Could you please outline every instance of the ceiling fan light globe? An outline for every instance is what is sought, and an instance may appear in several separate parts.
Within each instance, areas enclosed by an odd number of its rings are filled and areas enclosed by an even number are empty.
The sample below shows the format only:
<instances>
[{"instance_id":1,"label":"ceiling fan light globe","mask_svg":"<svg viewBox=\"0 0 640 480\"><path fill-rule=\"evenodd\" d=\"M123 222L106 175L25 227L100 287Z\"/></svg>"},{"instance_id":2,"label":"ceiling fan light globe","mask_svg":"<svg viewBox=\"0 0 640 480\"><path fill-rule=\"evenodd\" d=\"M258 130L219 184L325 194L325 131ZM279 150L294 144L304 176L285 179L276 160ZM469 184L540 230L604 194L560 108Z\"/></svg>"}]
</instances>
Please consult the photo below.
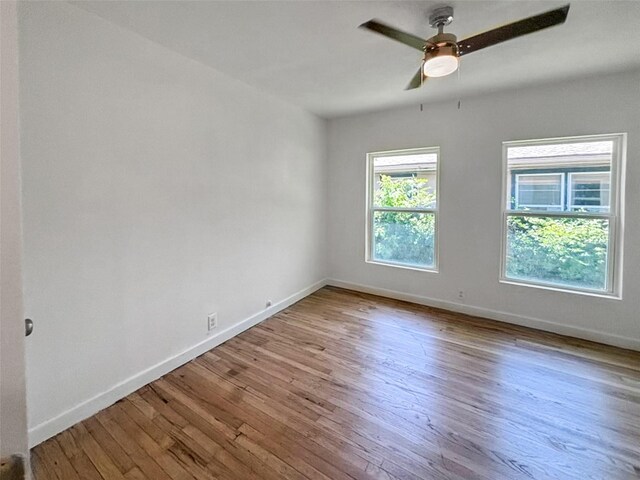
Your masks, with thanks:
<instances>
[{"instance_id":1,"label":"ceiling fan light globe","mask_svg":"<svg viewBox=\"0 0 640 480\"><path fill-rule=\"evenodd\" d=\"M446 76L454 72L458 69L459 61L457 57L453 55L437 55L426 59L423 65L423 72L426 77L441 77Z\"/></svg>"}]
</instances>

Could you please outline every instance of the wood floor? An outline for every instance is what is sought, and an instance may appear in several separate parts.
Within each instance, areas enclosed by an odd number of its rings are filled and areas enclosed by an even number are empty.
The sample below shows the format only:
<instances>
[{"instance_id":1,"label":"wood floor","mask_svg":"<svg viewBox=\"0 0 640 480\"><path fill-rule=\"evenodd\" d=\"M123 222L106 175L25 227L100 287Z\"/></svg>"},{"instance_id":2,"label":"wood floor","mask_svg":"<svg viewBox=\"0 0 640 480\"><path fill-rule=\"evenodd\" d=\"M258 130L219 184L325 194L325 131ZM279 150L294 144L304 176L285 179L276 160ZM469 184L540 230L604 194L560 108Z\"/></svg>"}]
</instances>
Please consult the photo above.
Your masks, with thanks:
<instances>
[{"instance_id":1,"label":"wood floor","mask_svg":"<svg viewBox=\"0 0 640 480\"><path fill-rule=\"evenodd\" d=\"M368 295L327 287L35 448L32 457L36 480L162 479L399 479L640 479L640 354L633 352Z\"/></svg>"}]
</instances>

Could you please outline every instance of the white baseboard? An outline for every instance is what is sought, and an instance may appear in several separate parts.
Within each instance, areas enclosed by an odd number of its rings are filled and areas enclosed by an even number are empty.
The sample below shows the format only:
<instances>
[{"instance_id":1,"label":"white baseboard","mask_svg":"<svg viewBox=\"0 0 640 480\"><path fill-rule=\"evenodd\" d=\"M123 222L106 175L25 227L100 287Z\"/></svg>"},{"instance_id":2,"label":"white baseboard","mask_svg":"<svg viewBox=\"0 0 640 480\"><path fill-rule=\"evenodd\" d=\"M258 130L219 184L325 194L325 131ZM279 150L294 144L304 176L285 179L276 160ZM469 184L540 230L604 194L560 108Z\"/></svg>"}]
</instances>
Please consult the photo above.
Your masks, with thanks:
<instances>
[{"instance_id":1,"label":"white baseboard","mask_svg":"<svg viewBox=\"0 0 640 480\"><path fill-rule=\"evenodd\" d=\"M546 320L525 316L464 304L380 288L330 278L325 282L328 285L400 300L422 305L440 308L469 315L487 318L504 322L583 339L628 349L640 350L640 339L630 338L607 333L558 323Z\"/></svg>"},{"instance_id":2,"label":"white baseboard","mask_svg":"<svg viewBox=\"0 0 640 480\"><path fill-rule=\"evenodd\" d=\"M206 339L176 355L172 356L145 370L113 386L104 392L84 401L55 417L29 429L28 435L30 448L52 437L79 422L91 416L153 381L222 343L232 338L247 329L254 326L280 311L302 299L326 285L326 281L322 280L295 293L287 298L256 314Z\"/></svg>"}]
</instances>

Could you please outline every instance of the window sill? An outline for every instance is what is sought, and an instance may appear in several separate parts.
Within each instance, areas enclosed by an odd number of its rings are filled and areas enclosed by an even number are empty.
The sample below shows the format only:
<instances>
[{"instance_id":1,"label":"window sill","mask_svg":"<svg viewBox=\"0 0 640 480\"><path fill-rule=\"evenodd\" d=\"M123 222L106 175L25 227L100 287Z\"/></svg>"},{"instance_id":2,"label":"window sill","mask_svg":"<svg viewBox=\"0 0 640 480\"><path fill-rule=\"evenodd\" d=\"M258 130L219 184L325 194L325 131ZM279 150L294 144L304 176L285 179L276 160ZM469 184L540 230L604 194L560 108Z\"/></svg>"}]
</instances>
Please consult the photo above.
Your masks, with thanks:
<instances>
[{"instance_id":1,"label":"window sill","mask_svg":"<svg viewBox=\"0 0 640 480\"><path fill-rule=\"evenodd\" d=\"M617 293L613 293L593 291L574 289L567 287L554 286L532 282L528 282L525 280L521 280L505 278L500 278L499 282L503 284L518 286L541 289L561 293L567 293L612 300L622 300L622 295Z\"/></svg>"},{"instance_id":2,"label":"window sill","mask_svg":"<svg viewBox=\"0 0 640 480\"><path fill-rule=\"evenodd\" d=\"M391 267L421 272L434 273L439 273L438 269L434 267L422 267L405 264L389 262L386 262L378 260L370 260L368 259L364 262L371 264L389 267Z\"/></svg>"}]
</instances>

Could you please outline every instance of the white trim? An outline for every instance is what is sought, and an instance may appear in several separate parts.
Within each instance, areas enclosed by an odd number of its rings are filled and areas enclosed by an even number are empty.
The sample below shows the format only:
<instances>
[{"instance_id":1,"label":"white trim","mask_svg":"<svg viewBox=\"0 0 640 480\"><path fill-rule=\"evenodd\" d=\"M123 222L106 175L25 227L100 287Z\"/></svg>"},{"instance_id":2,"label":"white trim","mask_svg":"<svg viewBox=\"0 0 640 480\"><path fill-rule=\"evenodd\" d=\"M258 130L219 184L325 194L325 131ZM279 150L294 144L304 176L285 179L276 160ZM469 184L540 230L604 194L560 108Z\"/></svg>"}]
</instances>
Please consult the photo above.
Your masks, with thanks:
<instances>
[{"instance_id":1,"label":"white trim","mask_svg":"<svg viewBox=\"0 0 640 480\"><path fill-rule=\"evenodd\" d=\"M433 213L433 214L437 213L437 209L431 208L418 208L396 207L376 207L372 206L371 209L375 212L389 212L412 213Z\"/></svg>"},{"instance_id":2,"label":"white trim","mask_svg":"<svg viewBox=\"0 0 640 480\"><path fill-rule=\"evenodd\" d=\"M640 351L640 339L627 337L579 327L571 326L547 320L509 313L501 311L443 300L381 288L344 281L337 279L330 278L326 280L327 285L409 302L432 307L445 309L451 311L531 328L596 342L632 350Z\"/></svg>"},{"instance_id":3,"label":"white trim","mask_svg":"<svg viewBox=\"0 0 640 480\"><path fill-rule=\"evenodd\" d=\"M30 428L28 433L29 441L29 449L102 410L135 391L226 341L313 293L326 285L325 279L299 291L266 309L253 315L190 347L181 352L166 359L113 386L101 393L80 403L55 417Z\"/></svg>"},{"instance_id":4,"label":"white trim","mask_svg":"<svg viewBox=\"0 0 640 480\"><path fill-rule=\"evenodd\" d=\"M521 210L505 210L505 213L511 216L547 217L566 218L576 218L601 219L610 220L612 216L608 213L590 212L580 212L558 211L543 211Z\"/></svg>"},{"instance_id":5,"label":"white trim","mask_svg":"<svg viewBox=\"0 0 640 480\"><path fill-rule=\"evenodd\" d=\"M510 278L500 278L499 282L503 284L535 288L563 293L568 293L614 300L622 300L622 297L602 290L579 287L574 288L570 286L563 286L559 284L552 284L533 281L535 280L520 279L508 277Z\"/></svg>"},{"instance_id":6,"label":"white trim","mask_svg":"<svg viewBox=\"0 0 640 480\"><path fill-rule=\"evenodd\" d=\"M439 273L438 269L431 268L405 263L377 260L366 260L366 263L383 266L385 266L404 269L422 272L433 273Z\"/></svg>"}]
</instances>

